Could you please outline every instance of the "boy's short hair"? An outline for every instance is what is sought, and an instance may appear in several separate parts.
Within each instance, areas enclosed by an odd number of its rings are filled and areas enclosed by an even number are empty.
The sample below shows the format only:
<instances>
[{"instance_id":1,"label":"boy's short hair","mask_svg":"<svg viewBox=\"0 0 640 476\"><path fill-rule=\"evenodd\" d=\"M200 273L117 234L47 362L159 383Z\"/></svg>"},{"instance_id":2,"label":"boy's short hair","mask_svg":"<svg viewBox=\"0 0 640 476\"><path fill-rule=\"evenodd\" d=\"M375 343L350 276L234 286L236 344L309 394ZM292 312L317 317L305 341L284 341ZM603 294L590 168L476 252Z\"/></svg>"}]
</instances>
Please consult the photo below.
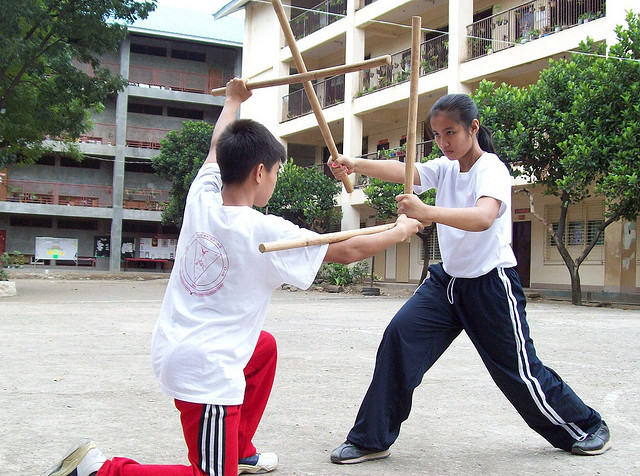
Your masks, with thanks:
<instances>
[{"instance_id":1,"label":"boy's short hair","mask_svg":"<svg viewBox=\"0 0 640 476\"><path fill-rule=\"evenodd\" d=\"M247 119L241 119L235 121L225 128L218 139L216 147L216 157L220 168L222 183L241 183L245 181L254 167L262 162L269 171L278 162L286 162L286 151L284 147L265 126L253 120Z\"/></svg>"}]
</instances>

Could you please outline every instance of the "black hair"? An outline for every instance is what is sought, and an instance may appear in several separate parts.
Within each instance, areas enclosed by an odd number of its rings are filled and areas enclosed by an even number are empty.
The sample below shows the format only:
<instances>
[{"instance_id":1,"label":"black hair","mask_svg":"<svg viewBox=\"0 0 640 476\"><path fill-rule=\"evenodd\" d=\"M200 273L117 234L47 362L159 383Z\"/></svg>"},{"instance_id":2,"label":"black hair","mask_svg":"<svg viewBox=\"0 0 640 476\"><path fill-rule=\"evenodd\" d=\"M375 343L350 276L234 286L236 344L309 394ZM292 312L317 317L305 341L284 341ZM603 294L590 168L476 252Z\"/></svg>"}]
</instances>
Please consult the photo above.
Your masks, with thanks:
<instances>
[{"instance_id":1,"label":"black hair","mask_svg":"<svg viewBox=\"0 0 640 476\"><path fill-rule=\"evenodd\" d=\"M449 94L438 99L431 109L427 118L427 123L430 124L431 117L438 113L444 112L455 121L463 126L468 130L471 126L473 119L479 119L479 111L473 99L468 94ZM495 153L495 148L492 141L492 135L490 130L486 126L480 125L477 138L481 149L486 152Z\"/></svg>"},{"instance_id":2,"label":"black hair","mask_svg":"<svg viewBox=\"0 0 640 476\"><path fill-rule=\"evenodd\" d=\"M225 128L218 139L216 146L216 156L220 169L223 184L240 183L245 181L255 166L262 162L269 171L277 162L286 162L286 151L284 147L264 125L249 119L241 119L235 121Z\"/></svg>"}]
</instances>

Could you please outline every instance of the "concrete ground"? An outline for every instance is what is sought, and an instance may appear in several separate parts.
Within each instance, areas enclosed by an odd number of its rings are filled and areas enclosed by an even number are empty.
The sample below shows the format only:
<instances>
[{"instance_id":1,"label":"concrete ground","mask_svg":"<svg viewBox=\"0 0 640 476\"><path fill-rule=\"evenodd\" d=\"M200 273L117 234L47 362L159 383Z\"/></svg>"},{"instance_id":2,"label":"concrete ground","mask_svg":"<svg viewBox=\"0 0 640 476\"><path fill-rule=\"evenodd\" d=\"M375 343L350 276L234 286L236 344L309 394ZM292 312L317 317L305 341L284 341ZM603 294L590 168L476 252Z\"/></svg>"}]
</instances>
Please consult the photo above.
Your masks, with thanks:
<instances>
[{"instance_id":1,"label":"concrete ground","mask_svg":"<svg viewBox=\"0 0 640 476\"><path fill-rule=\"evenodd\" d=\"M589 405L599 410L611 428L613 449L599 457L576 457L554 449L526 426L493 384L468 339L462 334L429 372L415 394L413 410L387 460L340 467L329 462L330 451L344 440L369 382L379 339L388 321L408 297L383 290L383 296L368 297L357 294L331 294L315 291L276 291L269 309L266 326L279 342L279 366L273 393L255 442L260 451L277 451L281 463L275 474L327 476L412 475L640 475L640 310L603 307L576 307L560 302L529 302L528 315L534 341L543 363L555 369ZM103 279L65 279L59 275L16 278L17 296L0 298L0 475L37 475L50 466L78 437L92 437L107 456L126 456L144 463L185 464L186 452L177 413L170 398L160 392L151 372L149 354L150 334L160 306L167 278L102 276Z\"/></svg>"}]
</instances>

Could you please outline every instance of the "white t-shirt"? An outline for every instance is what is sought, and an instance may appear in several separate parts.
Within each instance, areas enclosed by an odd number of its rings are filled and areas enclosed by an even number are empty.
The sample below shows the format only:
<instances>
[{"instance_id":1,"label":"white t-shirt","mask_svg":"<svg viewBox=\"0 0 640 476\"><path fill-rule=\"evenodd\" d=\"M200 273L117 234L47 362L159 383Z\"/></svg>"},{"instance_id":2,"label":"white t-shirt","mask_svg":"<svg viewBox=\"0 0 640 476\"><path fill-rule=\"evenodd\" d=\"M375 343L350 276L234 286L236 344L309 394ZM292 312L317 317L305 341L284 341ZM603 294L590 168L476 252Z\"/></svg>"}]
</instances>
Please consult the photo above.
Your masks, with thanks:
<instances>
[{"instance_id":1,"label":"white t-shirt","mask_svg":"<svg viewBox=\"0 0 640 476\"><path fill-rule=\"evenodd\" d=\"M444 269L448 274L455 277L470 278L481 276L498 267L512 267L516 265L516 260L511 247L511 179L507 168L495 154L484 153L475 163L468 172L460 172L458 161L442 157L422 163L415 164L422 183L414 188L417 194L432 188L436 188L436 206L455 208L474 207L478 199L484 196L495 198L501 202L498 216L490 228L482 232L470 232L437 223L438 238Z\"/></svg>"},{"instance_id":2,"label":"white t-shirt","mask_svg":"<svg viewBox=\"0 0 640 476\"><path fill-rule=\"evenodd\" d=\"M228 405L243 403L245 383L243 370L252 355L264 321L272 291L285 282L304 289L311 285L324 258L328 245L307 247L261 254L257 248L260 243L307 236L312 233L276 216L267 216L247 206L222 206L220 170L216 163L202 167L188 193L183 223L177 246L175 261L152 338L151 358L154 372L162 390L177 399L189 402Z\"/></svg>"}]
</instances>

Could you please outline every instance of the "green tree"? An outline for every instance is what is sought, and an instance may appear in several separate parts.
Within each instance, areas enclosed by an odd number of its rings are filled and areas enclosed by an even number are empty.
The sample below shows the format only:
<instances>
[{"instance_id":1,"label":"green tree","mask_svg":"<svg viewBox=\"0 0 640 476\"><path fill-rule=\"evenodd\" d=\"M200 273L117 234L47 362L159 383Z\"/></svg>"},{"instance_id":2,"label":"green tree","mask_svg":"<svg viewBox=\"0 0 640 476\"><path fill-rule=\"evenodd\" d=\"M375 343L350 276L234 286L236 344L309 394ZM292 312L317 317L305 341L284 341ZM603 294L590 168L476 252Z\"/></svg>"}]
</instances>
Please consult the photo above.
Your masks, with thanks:
<instances>
[{"instance_id":1,"label":"green tree","mask_svg":"<svg viewBox=\"0 0 640 476\"><path fill-rule=\"evenodd\" d=\"M368 182L363 191L367 199L367 203L376 210L376 219L382 221L393 219L397 216L397 206L395 198L396 196L404 193L404 185L387 182L376 178L368 177ZM429 252L431 240L437 224L433 223L416 235L421 239L425 253L420 283L426 278L429 264ZM435 205L435 188L421 193L420 198L425 203L431 205ZM422 159L423 162L439 156L439 150L435 144L434 151L427 157Z\"/></svg>"},{"instance_id":2,"label":"green tree","mask_svg":"<svg viewBox=\"0 0 640 476\"><path fill-rule=\"evenodd\" d=\"M335 208L335 196L340 190L340 184L313 168L303 168L295 165L290 158L279 174L275 189L267 207L259 210L283 217L303 227L319 232L323 232L335 228L339 223L342 214ZM214 127L204 122L184 121L182 131L170 131L162 141L160 154L154 158L152 164L155 172L161 177L172 181L169 204L163 212L162 220L164 224L172 224L181 227L188 190L207 156Z\"/></svg>"},{"instance_id":3,"label":"green tree","mask_svg":"<svg viewBox=\"0 0 640 476\"><path fill-rule=\"evenodd\" d=\"M100 65L99 55L116 50L126 34L126 24L145 17L156 7L153 1L108 0L0 0L0 86L0 166L15 161L28 163L37 160L47 149L41 142L48 137L65 141L70 154L79 159L77 147L73 147L72 142L90 128L89 110L100 110L105 99L124 87L127 82ZM77 68L78 64L88 64L91 70L90 75Z\"/></svg>"},{"instance_id":4,"label":"green tree","mask_svg":"<svg viewBox=\"0 0 640 476\"><path fill-rule=\"evenodd\" d=\"M293 160L289 159L280 172L273 195L264 211L280 216L302 227L321 233L337 228L341 218L341 213L336 207L335 196L341 191L340 184L314 167L301 167L294 164Z\"/></svg>"},{"instance_id":5,"label":"green tree","mask_svg":"<svg viewBox=\"0 0 640 476\"><path fill-rule=\"evenodd\" d=\"M549 66L540 73L539 81L528 88L519 88L503 84L497 88L492 82L482 81L474 97L480 109L484 124L494 131L494 141L503 159L511 163L516 172L529 178L535 187L540 187L544 194L558 197L560 212L558 223L551 223L535 209L532 195L526 187L521 190L529 195L532 214L542 222L569 271L573 304L580 305L582 301L579 268L598 241L608 225L622 219L634 221L640 212L640 185L638 176L640 169L640 106L637 99L640 95L640 16L629 13L627 17L628 28L616 27L618 42L606 53L604 45L596 45L589 39L581 44L581 53L572 54L569 60L551 60ZM602 197L605 207L605 219L592 230L583 230L584 244L577 256L572 256L566 244L568 209L593 196Z\"/></svg>"},{"instance_id":6,"label":"green tree","mask_svg":"<svg viewBox=\"0 0 640 476\"><path fill-rule=\"evenodd\" d=\"M170 131L161 142L160 154L152 159L152 165L156 174L163 178L172 182L169 198L169 202L162 215L162 223L171 224L181 227L188 190L205 160L208 154L213 130L213 126L201 121L184 121L182 131Z\"/></svg>"}]
</instances>

